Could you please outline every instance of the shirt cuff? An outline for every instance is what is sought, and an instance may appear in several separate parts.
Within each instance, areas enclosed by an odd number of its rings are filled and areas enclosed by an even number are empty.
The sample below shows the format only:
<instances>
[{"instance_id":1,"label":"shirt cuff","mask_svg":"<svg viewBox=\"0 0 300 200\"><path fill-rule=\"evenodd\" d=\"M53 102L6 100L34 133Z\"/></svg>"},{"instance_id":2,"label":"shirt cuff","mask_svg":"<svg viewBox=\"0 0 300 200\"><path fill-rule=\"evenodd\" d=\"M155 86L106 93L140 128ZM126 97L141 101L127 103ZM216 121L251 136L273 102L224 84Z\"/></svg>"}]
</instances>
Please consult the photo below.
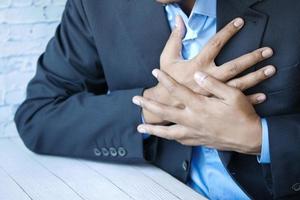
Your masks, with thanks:
<instances>
[{"instance_id":1,"label":"shirt cuff","mask_svg":"<svg viewBox=\"0 0 300 200\"><path fill-rule=\"evenodd\" d=\"M148 134L143 133L145 134L142 135L144 140L149 138L151 136ZM143 114L141 114L142 122L144 124L146 124L144 118Z\"/></svg>"},{"instance_id":2,"label":"shirt cuff","mask_svg":"<svg viewBox=\"0 0 300 200\"><path fill-rule=\"evenodd\" d=\"M261 152L260 156L257 157L259 163L262 164L269 164L271 162L270 157L269 139L269 133L268 126L267 122L265 118L263 118L261 119L262 129L262 143Z\"/></svg>"}]
</instances>

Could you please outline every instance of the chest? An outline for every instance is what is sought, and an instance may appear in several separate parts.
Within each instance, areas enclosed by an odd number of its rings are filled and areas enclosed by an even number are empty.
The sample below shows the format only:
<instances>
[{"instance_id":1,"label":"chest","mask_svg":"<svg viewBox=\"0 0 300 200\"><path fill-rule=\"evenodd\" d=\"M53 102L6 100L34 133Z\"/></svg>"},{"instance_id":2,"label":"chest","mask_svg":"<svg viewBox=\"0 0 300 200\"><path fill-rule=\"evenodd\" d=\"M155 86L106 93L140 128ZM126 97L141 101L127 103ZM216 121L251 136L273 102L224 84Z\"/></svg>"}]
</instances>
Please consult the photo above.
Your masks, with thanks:
<instances>
[{"instance_id":1,"label":"chest","mask_svg":"<svg viewBox=\"0 0 300 200\"><path fill-rule=\"evenodd\" d=\"M296 112L300 111L300 84L299 80L300 74L300 65L299 61L300 57L300 18L297 10L300 10L300 2L294 0L293 6L288 5L285 1L281 0L277 1L266 0L250 8L244 9L224 4L218 12L217 27L219 29L234 18L240 16L244 18L246 22L245 26L242 31L233 38L224 48L216 60L217 64L221 64L263 46L267 46L272 47L275 53L272 58L253 67L244 73L250 73L268 64L272 64L277 68L277 72L276 76L247 91L247 93L262 92L266 93L268 97L268 102L256 107L259 114L263 116ZM135 4L128 3L121 8L119 7L115 13L109 15L109 22L104 20L93 25L96 44L106 77L107 83L110 91L137 88L145 88L153 86L157 83L150 73L155 68L159 68L159 63L160 55L170 34L170 26L164 8L156 5L149 6L147 10L140 11L139 3L135 2Z\"/></svg>"}]
</instances>

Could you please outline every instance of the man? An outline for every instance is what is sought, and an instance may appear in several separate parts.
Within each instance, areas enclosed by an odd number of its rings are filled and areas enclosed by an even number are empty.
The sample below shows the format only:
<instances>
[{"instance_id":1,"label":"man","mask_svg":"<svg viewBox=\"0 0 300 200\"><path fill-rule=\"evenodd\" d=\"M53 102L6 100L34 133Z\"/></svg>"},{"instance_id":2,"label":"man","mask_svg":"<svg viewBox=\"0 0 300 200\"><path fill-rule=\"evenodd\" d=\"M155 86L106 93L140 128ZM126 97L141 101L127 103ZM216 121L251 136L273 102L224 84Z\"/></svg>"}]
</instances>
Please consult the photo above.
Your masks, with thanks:
<instances>
[{"instance_id":1,"label":"man","mask_svg":"<svg viewBox=\"0 0 300 200\"><path fill-rule=\"evenodd\" d=\"M50 42L45 53L39 59L37 73L29 85L27 98L16 113L16 123L21 136L27 147L37 153L84 158L102 161L131 162L150 161L202 194L215 199L253 198L258 199L299 199L299 156L299 100L297 78L299 71L299 42L297 38L300 31L297 27L300 19L295 11L300 8L299 2L245 0L219 0L216 5L210 1L185 1L165 6L153 1L145 0L134 0L124 1L114 0L92 1L74 0L68 1L62 22L58 29L55 37ZM250 89L245 92L248 98L240 92L236 100L243 100L243 107L235 100L227 111L233 115L225 117L233 119L244 114L255 116L255 123L244 123L253 130L254 138L249 131L243 136L244 130L236 131L235 126L241 127L240 122L227 124L226 137L231 140L237 136L244 139L243 144L249 139L249 146L241 145L234 149L235 145L220 146L217 136L214 144L210 140L207 144L230 152L218 151L201 146L198 121L202 117L192 105L198 107L200 100L188 105L182 97L183 93L194 99L194 95L200 95L211 100L220 98L213 88L204 87L214 80L217 88L222 88L226 91ZM175 137L166 139L137 133L136 128L144 116L144 123L163 125L175 121L167 115L140 109L131 103L131 99L137 94L167 106L178 109L189 109L193 115L187 115L189 124L182 124L183 120L177 116L177 126L184 126L192 130L197 144L182 145ZM192 26L196 29L187 30L186 35L192 37L183 39L182 56L189 61L183 61L180 57L181 40L184 36L184 25ZM159 66L174 79L161 72L155 72L160 82L156 84L155 78L150 76L152 70ZM207 120L224 114L213 108L206 111ZM176 16L182 10L180 16L195 14L197 20L191 20L191 24ZM256 84L274 74L274 67L266 66L272 63L278 68L277 75L257 86ZM210 6L217 13L205 12L211 9L193 9L197 4ZM207 121L214 130L228 122L227 119L216 124ZM201 71L197 79L198 84L193 80L195 71ZM263 155L269 155L271 159L262 164ZM270 49L261 46L270 46L277 52L273 57ZM167 44L166 43L170 33L169 24L174 29ZM270 153L264 151L265 144L269 144ZM214 160L203 160L200 155L205 156ZM248 103L257 104L255 111ZM225 26L215 37L213 33ZM169 85L176 85L177 90L170 89ZM139 131L155 134L149 129ZM246 69L242 77L235 77ZM228 130L234 130L233 134L228 136ZM267 135L269 140L263 139L262 135ZM235 36L221 49L235 33ZM262 104L267 94L268 100ZM160 54L164 50L159 63ZM208 175L202 179L201 175Z\"/></svg>"}]
</instances>

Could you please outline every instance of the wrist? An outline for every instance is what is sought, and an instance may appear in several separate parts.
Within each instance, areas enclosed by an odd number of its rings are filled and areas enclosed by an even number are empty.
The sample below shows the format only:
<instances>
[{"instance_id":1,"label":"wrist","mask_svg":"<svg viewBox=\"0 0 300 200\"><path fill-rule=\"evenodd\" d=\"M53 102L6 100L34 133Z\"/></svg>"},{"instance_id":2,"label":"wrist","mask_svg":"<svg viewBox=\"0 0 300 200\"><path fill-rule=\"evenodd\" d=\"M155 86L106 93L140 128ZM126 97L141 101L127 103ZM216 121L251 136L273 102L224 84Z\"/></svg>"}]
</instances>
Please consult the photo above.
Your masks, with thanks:
<instances>
[{"instance_id":1,"label":"wrist","mask_svg":"<svg viewBox=\"0 0 300 200\"><path fill-rule=\"evenodd\" d=\"M262 143L262 131L261 118L257 116L252 122L253 123L249 123L250 127L246 129L249 131L248 138L246 138L245 143L244 142L246 148L244 149L244 153L247 154L254 155L258 155L261 153Z\"/></svg>"},{"instance_id":2,"label":"wrist","mask_svg":"<svg viewBox=\"0 0 300 200\"><path fill-rule=\"evenodd\" d=\"M259 155L261 151L262 143L262 129L260 117L256 117L253 119L249 120L248 119L246 124L244 123L240 124L238 129L235 129L236 134L233 134L237 136L238 137L232 138L232 142L229 148L232 152L233 151L243 154L252 155Z\"/></svg>"}]
</instances>

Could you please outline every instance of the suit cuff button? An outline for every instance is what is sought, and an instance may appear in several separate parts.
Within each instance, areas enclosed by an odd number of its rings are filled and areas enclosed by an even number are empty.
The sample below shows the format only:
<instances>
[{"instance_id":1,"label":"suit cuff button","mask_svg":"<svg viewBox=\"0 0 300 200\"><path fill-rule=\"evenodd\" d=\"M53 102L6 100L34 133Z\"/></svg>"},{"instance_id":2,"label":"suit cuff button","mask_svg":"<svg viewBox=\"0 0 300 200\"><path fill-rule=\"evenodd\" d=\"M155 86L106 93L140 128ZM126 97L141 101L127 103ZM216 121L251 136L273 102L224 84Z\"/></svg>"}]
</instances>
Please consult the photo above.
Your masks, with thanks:
<instances>
[{"instance_id":1,"label":"suit cuff button","mask_svg":"<svg viewBox=\"0 0 300 200\"><path fill-rule=\"evenodd\" d=\"M102 155L101 151L97 148L94 148L94 155L97 156L101 156Z\"/></svg>"},{"instance_id":2,"label":"suit cuff button","mask_svg":"<svg viewBox=\"0 0 300 200\"><path fill-rule=\"evenodd\" d=\"M116 157L118 154L117 150L115 149L117 148L112 147L110 149L109 147L110 154L111 156Z\"/></svg>"},{"instance_id":3,"label":"suit cuff button","mask_svg":"<svg viewBox=\"0 0 300 200\"><path fill-rule=\"evenodd\" d=\"M186 161L183 161L182 165L182 169L187 172L188 170L189 165L188 161L184 160Z\"/></svg>"},{"instance_id":4,"label":"suit cuff button","mask_svg":"<svg viewBox=\"0 0 300 200\"><path fill-rule=\"evenodd\" d=\"M102 155L106 157L109 156L109 152L107 148L103 147L104 148L101 148Z\"/></svg>"},{"instance_id":5,"label":"suit cuff button","mask_svg":"<svg viewBox=\"0 0 300 200\"><path fill-rule=\"evenodd\" d=\"M296 183L292 186L292 190L296 192L300 192L300 183Z\"/></svg>"},{"instance_id":6,"label":"suit cuff button","mask_svg":"<svg viewBox=\"0 0 300 200\"><path fill-rule=\"evenodd\" d=\"M119 157L120 156L122 157L126 156L127 152L123 147L119 147L118 150Z\"/></svg>"}]
</instances>

